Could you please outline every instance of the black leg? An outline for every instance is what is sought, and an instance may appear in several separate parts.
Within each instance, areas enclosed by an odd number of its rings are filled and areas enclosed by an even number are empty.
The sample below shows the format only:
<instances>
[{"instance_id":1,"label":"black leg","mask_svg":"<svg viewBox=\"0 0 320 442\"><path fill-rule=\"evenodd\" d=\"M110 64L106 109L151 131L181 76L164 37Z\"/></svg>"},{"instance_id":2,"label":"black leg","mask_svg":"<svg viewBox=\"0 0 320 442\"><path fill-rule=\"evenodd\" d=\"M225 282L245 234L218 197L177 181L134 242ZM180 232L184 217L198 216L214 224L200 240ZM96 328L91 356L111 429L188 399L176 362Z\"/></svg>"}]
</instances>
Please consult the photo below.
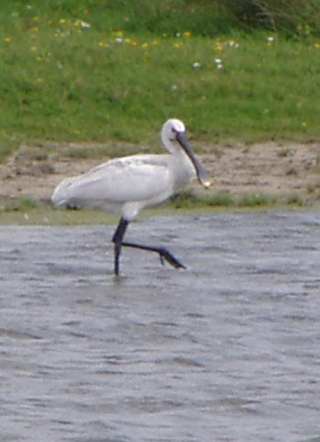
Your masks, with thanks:
<instances>
[{"instance_id":1,"label":"black leg","mask_svg":"<svg viewBox=\"0 0 320 442\"><path fill-rule=\"evenodd\" d=\"M129 223L128 221L123 218L121 218L114 234L112 240L114 243L114 273L119 276L119 262L123 238Z\"/></svg>"},{"instance_id":2,"label":"black leg","mask_svg":"<svg viewBox=\"0 0 320 442\"><path fill-rule=\"evenodd\" d=\"M114 274L119 275L120 264L119 263L121 251L122 246L134 248L154 252L159 254L162 265L166 261L171 265L176 268L185 268L185 266L164 247L157 247L138 244L137 243L125 242L123 240L126 230L128 226L129 222L122 217L113 236L112 240L114 243L114 254L115 258L114 263Z\"/></svg>"},{"instance_id":3,"label":"black leg","mask_svg":"<svg viewBox=\"0 0 320 442\"><path fill-rule=\"evenodd\" d=\"M154 252L159 254L162 265L166 261L171 265L176 268L184 268L185 270L185 266L165 248L163 247L159 247L149 246L128 242L123 242L122 244L123 246L135 248L148 251Z\"/></svg>"}]
</instances>

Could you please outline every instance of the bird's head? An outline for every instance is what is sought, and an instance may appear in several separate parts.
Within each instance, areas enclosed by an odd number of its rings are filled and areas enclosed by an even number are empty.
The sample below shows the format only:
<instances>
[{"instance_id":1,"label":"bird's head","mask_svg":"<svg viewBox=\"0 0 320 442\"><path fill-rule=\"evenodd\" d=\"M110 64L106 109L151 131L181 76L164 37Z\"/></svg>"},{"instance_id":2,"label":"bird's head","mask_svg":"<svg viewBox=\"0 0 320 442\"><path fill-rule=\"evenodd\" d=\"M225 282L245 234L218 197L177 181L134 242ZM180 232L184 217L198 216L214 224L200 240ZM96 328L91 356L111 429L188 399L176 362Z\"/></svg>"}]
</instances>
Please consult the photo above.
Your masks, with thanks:
<instances>
[{"instance_id":1,"label":"bird's head","mask_svg":"<svg viewBox=\"0 0 320 442\"><path fill-rule=\"evenodd\" d=\"M208 174L206 170L194 154L192 147L188 139L186 129L184 124L181 120L175 119L168 119L164 124L161 131L161 138L164 145L171 154L176 154L179 149L183 149L183 150L189 158L193 165L195 169L196 174L199 181L203 186L207 188L211 185Z\"/></svg>"}]
</instances>

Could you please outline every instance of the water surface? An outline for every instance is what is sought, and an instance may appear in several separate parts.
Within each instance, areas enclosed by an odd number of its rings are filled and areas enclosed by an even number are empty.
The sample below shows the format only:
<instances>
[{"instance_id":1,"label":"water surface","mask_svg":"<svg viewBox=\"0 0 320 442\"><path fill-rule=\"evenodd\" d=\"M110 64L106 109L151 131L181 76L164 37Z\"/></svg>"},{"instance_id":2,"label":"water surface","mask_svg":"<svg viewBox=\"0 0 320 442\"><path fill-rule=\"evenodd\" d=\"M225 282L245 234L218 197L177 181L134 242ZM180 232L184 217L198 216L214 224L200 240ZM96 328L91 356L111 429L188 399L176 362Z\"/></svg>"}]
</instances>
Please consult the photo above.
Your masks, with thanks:
<instances>
[{"instance_id":1,"label":"water surface","mask_svg":"<svg viewBox=\"0 0 320 442\"><path fill-rule=\"evenodd\" d=\"M113 257L110 241L114 226L68 227L0 227L0 378L1 382L0 425L1 441L148 442L229 442L306 441L317 440L320 434L320 270L320 213L273 213L268 214L235 214L157 218L133 224L128 230L128 239L167 246L189 268L185 272L161 266L158 257L141 251L125 250L122 259L123 275L119 280L112 275Z\"/></svg>"}]
</instances>

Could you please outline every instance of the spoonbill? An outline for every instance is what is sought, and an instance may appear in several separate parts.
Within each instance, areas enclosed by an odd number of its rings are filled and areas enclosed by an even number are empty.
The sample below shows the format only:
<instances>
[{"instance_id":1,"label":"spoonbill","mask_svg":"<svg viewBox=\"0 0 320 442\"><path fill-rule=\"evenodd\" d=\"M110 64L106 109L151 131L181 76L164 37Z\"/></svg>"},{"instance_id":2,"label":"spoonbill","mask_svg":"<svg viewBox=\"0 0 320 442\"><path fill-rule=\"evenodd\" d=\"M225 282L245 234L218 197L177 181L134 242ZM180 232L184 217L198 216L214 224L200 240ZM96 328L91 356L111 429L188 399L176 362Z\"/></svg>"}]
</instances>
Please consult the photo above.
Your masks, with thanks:
<instances>
[{"instance_id":1,"label":"spoonbill","mask_svg":"<svg viewBox=\"0 0 320 442\"><path fill-rule=\"evenodd\" d=\"M143 208L157 205L165 200L189 183L195 176L204 187L209 187L210 183L207 171L195 156L188 140L184 123L177 119L170 119L164 123L161 132L161 141L170 154L142 154L123 157L110 160L78 176L64 179L55 189L51 198L53 203L57 207L69 207L98 209L115 213L120 213L121 217L112 239L114 246L114 274L119 276L120 266L120 256L122 247L128 247L158 253L162 264L166 261L175 268L185 268L185 266L165 248L124 241L124 236L129 224Z\"/></svg>"}]
</instances>

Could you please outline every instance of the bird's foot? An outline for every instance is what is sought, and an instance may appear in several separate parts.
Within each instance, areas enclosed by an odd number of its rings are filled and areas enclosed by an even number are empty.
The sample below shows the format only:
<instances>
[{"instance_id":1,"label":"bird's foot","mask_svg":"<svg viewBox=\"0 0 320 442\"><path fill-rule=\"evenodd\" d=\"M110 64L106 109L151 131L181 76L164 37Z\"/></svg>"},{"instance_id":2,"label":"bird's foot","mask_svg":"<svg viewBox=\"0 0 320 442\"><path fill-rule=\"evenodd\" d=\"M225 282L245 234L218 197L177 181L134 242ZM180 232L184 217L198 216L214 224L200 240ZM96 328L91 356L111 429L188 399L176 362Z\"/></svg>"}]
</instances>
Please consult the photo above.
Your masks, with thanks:
<instances>
[{"instance_id":1,"label":"bird's foot","mask_svg":"<svg viewBox=\"0 0 320 442\"><path fill-rule=\"evenodd\" d=\"M166 261L175 268L181 268L185 269L186 267L176 258L166 249L161 247L158 251L160 259L161 264L164 265Z\"/></svg>"}]
</instances>

